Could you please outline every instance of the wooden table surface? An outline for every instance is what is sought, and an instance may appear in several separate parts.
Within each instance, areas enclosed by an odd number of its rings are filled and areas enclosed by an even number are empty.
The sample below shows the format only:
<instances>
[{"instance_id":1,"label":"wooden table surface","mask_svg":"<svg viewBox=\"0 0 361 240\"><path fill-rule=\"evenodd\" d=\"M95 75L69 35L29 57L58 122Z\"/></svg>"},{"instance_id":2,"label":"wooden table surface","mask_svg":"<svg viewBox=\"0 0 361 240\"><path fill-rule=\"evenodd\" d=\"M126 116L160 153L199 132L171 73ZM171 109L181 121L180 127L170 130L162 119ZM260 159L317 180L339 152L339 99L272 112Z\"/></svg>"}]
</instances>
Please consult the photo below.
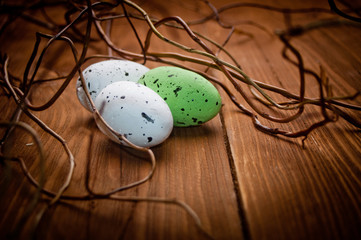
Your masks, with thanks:
<instances>
[{"instance_id":1,"label":"wooden table surface","mask_svg":"<svg viewBox=\"0 0 361 240\"><path fill-rule=\"evenodd\" d=\"M289 138L270 135L255 129L251 118L240 111L217 84L224 104L219 114L210 121L198 127L174 128L169 138L162 144L152 148L157 164L153 177L139 186L118 192L115 196L170 199L187 204L199 218L204 231L216 239L361 239L361 130L342 118L313 131L302 145L302 138ZM178 204L144 201L122 201L111 199L70 200L60 199L57 203L47 209L38 225L35 235L36 239L208 239L192 217ZM65 140L75 159L75 169L69 186L63 195L86 195L85 180L88 172L90 188L97 193L104 193L143 178L152 169L147 154L113 143L98 130L91 114L82 108L76 97L75 84L79 75L75 75L70 84L56 102L44 111L31 111ZM294 26L303 25L323 19L341 18L334 14L318 11L284 14L278 11L249 6L231 9L218 15L224 23L234 25L237 30L226 45L226 49L234 56L242 68L252 79L279 87L297 95L300 87L298 69L282 57L283 44L274 33L276 29L285 29L287 16ZM321 65L327 74L335 96L347 96L361 90L361 26L341 24L317 28L292 39L292 43L302 55L306 67L318 73ZM2 157L0 171L0 240L13 233L32 202L36 189L25 176L18 163ZM9 57L9 73L21 79L35 43L35 31L54 34L54 32L19 17L6 28L0 37L2 53ZM44 131L23 113L19 119L37 130L45 151L46 189L56 192L63 185L69 170L69 160L61 143ZM213 12L204 1L135 1L151 15L158 18L178 15L187 22L203 18ZM9 156L22 158L33 176L38 180L40 175L39 162L36 146L28 133L17 128L2 150ZM70 71L74 64L70 49L61 42L52 46L39 70L38 79L60 76ZM292 131L298 131L322 119L319 107L307 105L301 117L290 123L278 124L259 117L263 124ZM118 24L115 20L111 38L118 47L139 53L140 48L126 21ZM330 9L327 1L248 0L247 2L287 9L312 8ZM230 30L223 28L213 19L203 24L191 25L191 29L209 37L222 44L226 39ZM61 85L62 80L36 84L29 99L36 105L44 104ZM28 239L37 214L52 199L43 193L41 198L21 229L18 238ZM0 121L9 121L16 108L15 100L6 96L3 85L0 91ZM161 32L169 38L191 47L200 49L184 31L161 27ZM153 37L150 51L185 52ZM308 75L306 79L306 97L317 98L319 89L316 80ZM88 56L109 53L103 41L94 41L89 45ZM62 22L64 10L58 7L50 7L46 10L49 17ZM207 72L234 91L231 84L220 71L212 69ZM144 39L147 28L143 21L133 20L141 39ZM360 1L345 1L336 4L342 9L347 9L347 2L361 8ZM216 9L235 1L211 0ZM40 10L28 10L28 16L44 18ZM361 114L356 110L344 109L347 113L360 120ZM206 67L184 61L184 65L205 71ZM343 101L361 106L361 97ZM148 61L145 66L153 68L164 64ZM235 93L238 100L250 109L241 96ZM222 52L220 59L231 60ZM249 94L248 87L243 83L242 87ZM275 95L277 102L285 99ZM1 137L6 133L2 127ZM3 20L7 15L1 14Z\"/></svg>"}]
</instances>

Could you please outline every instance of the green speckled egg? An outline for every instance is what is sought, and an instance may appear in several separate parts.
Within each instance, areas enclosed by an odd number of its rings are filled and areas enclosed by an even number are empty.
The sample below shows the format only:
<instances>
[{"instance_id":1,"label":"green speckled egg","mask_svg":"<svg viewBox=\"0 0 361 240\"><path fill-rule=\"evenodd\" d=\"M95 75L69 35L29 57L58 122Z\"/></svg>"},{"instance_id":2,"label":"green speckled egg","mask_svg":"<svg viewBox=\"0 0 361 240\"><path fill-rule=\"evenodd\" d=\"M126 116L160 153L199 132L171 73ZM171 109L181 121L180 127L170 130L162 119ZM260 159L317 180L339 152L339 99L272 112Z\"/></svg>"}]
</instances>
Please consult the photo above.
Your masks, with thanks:
<instances>
[{"instance_id":1,"label":"green speckled egg","mask_svg":"<svg viewBox=\"0 0 361 240\"><path fill-rule=\"evenodd\" d=\"M174 126L181 127L196 126L208 121L217 115L221 107L221 98L219 93L215 87L206 79L197 73L177 67L163 66L152 69L143 75L138 82L152 89L160 95L167 103L172 113L174 122Z\"/></svg>"}]
</instances>

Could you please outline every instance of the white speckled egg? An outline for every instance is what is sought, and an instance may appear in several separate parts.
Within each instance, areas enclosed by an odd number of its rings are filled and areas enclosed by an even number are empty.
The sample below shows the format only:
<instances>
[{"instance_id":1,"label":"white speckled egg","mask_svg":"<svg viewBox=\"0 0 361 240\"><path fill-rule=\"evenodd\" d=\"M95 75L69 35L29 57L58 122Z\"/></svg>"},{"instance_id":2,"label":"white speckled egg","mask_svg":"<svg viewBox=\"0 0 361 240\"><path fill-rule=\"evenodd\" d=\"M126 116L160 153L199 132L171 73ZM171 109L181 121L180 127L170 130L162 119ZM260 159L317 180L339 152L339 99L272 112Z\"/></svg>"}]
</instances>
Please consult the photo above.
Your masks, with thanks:
<instances>
[{"instance_id":1,"label":"white speckled egg","mask_svg":"<svg viewBox=\"0 0 361 240\"><path fill-rule=\"evenodd\" d=\"M167 104L156 92L145 86L134 82L125 81L121 81L110 84L100 92L95 101L96 107L108 125L112 127L117 132L122 134L131 142L136 145L143 147L151 147L162 143L170 134L173 128L173 118L170 110ZM101 124L97 123L100 130L113 140L118 143L126 144L107 132Z\"/></svg>"},{"instance_id":2,"label":"white speckled egg","mask_svg":"<svg viewBox=\"0 0 361 240\"><path fill-rule=\"evenodd\" d=\"M114 82L122 81L126 81L137 82L141 76L149 70L148 68L141 64L134 62L126 60L106 60L93 64L86 68L83 72L84 79L86 83L87 88L93 101L94 101L102 89L108 85ZM87 110L91 111L91 106L86 96L79 77L76 84L77 94L78 98L80 102Z\"/></svg>"}]
</instances>

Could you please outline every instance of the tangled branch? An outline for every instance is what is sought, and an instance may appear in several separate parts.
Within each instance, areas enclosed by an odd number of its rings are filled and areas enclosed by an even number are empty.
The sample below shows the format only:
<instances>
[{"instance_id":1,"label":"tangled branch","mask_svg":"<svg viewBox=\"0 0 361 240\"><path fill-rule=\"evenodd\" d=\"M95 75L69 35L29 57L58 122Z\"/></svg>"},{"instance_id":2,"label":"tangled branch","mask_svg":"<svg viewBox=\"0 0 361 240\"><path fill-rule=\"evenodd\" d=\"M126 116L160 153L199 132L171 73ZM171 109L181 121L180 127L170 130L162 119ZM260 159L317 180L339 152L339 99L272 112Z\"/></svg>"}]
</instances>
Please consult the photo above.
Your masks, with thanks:
<instances>
[{"instance_id":1,"label":"tangled branch","mask_svg":"<svg viewBox=\"0 0 361 240\"><path fill-rule=\"evenodd\" d=\"M217 9L207 0L203 1L212 13L204 18L188 22L179 17L166 17L160 20L150 16L147 12L134 2L128 0L113 2L92 2L88 0L84 3L73 1L58 1L30 3L26 6L5 5L1 14L8 16L0 30L0 34L19 17L49 30L52 34L38 32L32 52L21 80L8 71L9 56L1 56L0 86L5 95L14 100L16 107L11 118L0 122L0 127L7 128L1 140L1 163L4 167L9 160L18 162L28 180L37 190L32 204L14 232L18 233L31 213L43 194L51 198L47 205L38 212L34 229L38 226L45 212L53 205L62 200L80 201L102 199L138 202L143 201L174 204L183 208L194 220L197 226L207 235L197 215L188 205L180 201L160 198L120 197L116 193L139 185L149 180L152 176L156 166L156 159L151 149L137 146L128 141L124 136L114 131L104 120L95 106L86 87L82 70L88 60L93 58L124 59L147 62L148 61L182 67L198 73L220 87L240 111L250 117L255 128L271 135L280 135L291 138L302 137L304 141L311 132L328 123L336 121L339 117L361 129L361 122L350 115L344 109L360 111L361 107L344 101L356 98L360 92L347 96L333 96L324 68L321 65L319 74L306 68L301 53L292 43L292 39L319 28L330 26L348 25L359 28L359 18L351 16L337 8L333 1L329 1L332 10L346 19L337 17L328 9L319 8L297 9L289 9L251 3L234 3ZM145 178L104 193L95 193L89 185L90 163L88 161L85 187L88 193L84 195L68 195L64 193L72 180L75 161L66 141L32 112L47 111L57 101L77 73L79 75L83 88L92 107L94 119L112 134L126 142L131 148L144 152L150 157L151 169ZM293 26L288 17L287 28L274 33L283 44L283 57L298 69L300 90L297 95L284 89L251 78L226 48L229 39L236 33L244 33L235 26L224 22L220 14L233 8L252 7L287 15L308 13L310 12L331 14L333 19L321 20L302 26ZM22 113L61 144L68 158L69 167L67 176L57 193L44 188L43 178L38 182L30 173L23 159L19 157L6 156L4 148L12 135L14 128L23 128L32 135L36 142L40 156L41 169L43 167L44 157L42 144L34 129L19 120ZM53 44L61 41L71 48L74 63L69 74L50 79L37 79L39 68L44 62L45 55ZM132 52L117 46L112 40L110 34L113 21L125 18L136 37L141 53ZM318 106L323 119L295 132L263 125L261 119L284 124L290 124L303 115L306 104ZM225 43L218 43L210 38L192 30L190 26L204 23L215 20L220 28L231 29ZM37 106L31 100L31 90L46 81L62 81L61 86L46 102ZM157 29L161 26L171 28L186 34L200 49L189 47L167 37ZM56 5L66 7L65 25L58 24L46 14L46 7ZM164 43L175 46L180 52L150 52L152 35L159 39ZM317 99L305 97L306 90L305 75L310 75L317 81L319 92ZM108 47L108 55L98 55L88 56L88 47L95 41L101 41ZM279 117L265 112L257 103L261 103L267 108L271 107L281 112L296 111L285 117ZM148 27L146 38L142 40L132 20L143 21ZM44 22L27 14L31 10L40 10L48 21ZM277 102L267 91L290 99L285 102ZM208 73L209 68L220 72L224 78L220 80ZM267 31L262 25L248 20L245 24ZM218 56L222 51L233 61L228 62ZM236 93L240 95L250 108L245 107L236 97ZM178 61L192 63L192 67L182 66ZM249 97L245 85L249 87L254 98ZM91 34L94 27L98 35L96 39ZM103 29L102 22L108 22L107 29ZM80 52L74 43L81 43ZM42 41L46 41L45 47L40 48ZM227 80L234 88L226 87ZM199 66L206 67L205 71L199 70ZM87 27L82 27L85 22ZM214 46L217 50L213 51Z\"/></svg>"}]
</instances>

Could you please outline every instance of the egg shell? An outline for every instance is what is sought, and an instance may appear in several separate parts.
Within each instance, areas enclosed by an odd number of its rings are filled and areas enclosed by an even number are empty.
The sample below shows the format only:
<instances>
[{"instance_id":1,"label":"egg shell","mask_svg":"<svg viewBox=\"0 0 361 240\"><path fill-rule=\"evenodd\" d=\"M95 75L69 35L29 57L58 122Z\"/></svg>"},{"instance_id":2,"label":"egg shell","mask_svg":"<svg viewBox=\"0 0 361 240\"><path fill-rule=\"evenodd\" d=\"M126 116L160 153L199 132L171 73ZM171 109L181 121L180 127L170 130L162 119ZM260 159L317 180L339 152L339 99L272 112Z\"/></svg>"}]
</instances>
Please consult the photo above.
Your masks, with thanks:
<instances>
[{"instance_id":1,"label":"egg shell","mask_svg":"<svg viewBox=\"0 0 361 240\"><path fill-rule=\"evenodd\" d=\"M174 121L174 126L181 127L196 126L208 121L217 115L221 107L221 98L218 91L207 79L196 73L182 68L167 66L163 66L152 69L146 73L140 78L139 83L140 83L152 89L160 95L167 103L172 113Z\"/></svg>"},{"instance_id":2,"label":"egg shell","mask_svg":"<svg viewBox=\"0 0 361 240\"><path fill-rule=\"evenodd\" d=\"M117 132L122 134L131 142L136 145L143 147L151 147L159 144L168 138L173 128L173 120L171 112L167 104L157 93L143 85L133 82L121 81L110 84L100 92L95 101L95 106L109 126ZM115 142L127 145L105 129L103 125L96 122L102 132Z\"/></svg>"},{"instance_id":3,"label":"egg shell","mask_svg":"<svg viewBox=\"0 0 361 240\"><path fill-rule=\"evenodd\" d=\"M87 67L83 72L84 79L88 90L93 101L94 101L103 88L110 84L114 82L122 81L126 81L137 82L142 75L146 73L150 69L143 65L138 63L126 60L108 60L104 61L98 62ZM82 87L82 84L79 77L76 84L77 95L80 102L87 110L92 111L91 106Z\"/></svg>"}]
</instances>

